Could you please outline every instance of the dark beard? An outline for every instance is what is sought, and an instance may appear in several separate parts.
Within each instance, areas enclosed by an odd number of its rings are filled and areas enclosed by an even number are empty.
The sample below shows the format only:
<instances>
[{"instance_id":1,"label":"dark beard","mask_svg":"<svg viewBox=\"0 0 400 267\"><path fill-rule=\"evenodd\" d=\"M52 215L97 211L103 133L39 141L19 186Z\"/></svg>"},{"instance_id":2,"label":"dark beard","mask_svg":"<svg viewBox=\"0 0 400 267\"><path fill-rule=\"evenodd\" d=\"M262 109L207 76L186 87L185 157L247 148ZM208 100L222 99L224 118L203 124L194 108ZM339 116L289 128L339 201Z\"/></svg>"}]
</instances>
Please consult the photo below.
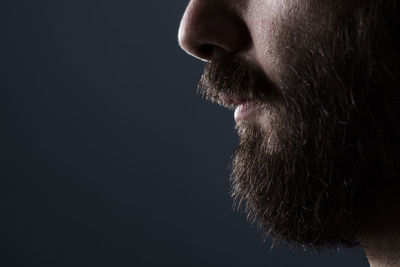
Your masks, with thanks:
<instances>
[{"instance_id":1,"label":"dark beard","mask_svg":"<svg viewBox=\"0 0 400 267\"><path fill-rule=\"evenodd\" d=\"M398 120L398 85L383 83L382 74L376 64L384 66L385 62L379 62L367 42L360 44L360 30L354 22L338 26L325 40L303 35L304 45L286 50L285 66L291 66L283 75L280 85L272 85L259 68L239 58L222 58L209 63L200 84L200 90L203 95L217 101L220 92L267 104L263 112L267 113L265 126L254 122L242 122L237 126L241 141L232 161L232 195L238 206L243 202L250 218L261 226L268 235L297 244L319 246L356 245L358 239L384 206L382 197L392 189L396 191L399 185L397 164L399 143L397 124ZM289 37L281 42L290 44L295 41ZM372 41L376 36L369 32Z\"/></svg>"}]
</instances>

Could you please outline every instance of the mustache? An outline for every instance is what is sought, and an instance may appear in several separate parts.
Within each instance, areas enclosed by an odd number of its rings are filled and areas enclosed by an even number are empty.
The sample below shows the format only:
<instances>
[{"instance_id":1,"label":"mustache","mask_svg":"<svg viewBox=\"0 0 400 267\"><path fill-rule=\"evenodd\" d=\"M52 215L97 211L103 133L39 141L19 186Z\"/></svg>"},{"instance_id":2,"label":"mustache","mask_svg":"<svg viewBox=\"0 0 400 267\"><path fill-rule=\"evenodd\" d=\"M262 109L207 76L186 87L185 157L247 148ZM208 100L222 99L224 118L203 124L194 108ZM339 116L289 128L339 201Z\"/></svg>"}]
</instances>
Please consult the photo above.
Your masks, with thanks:
<instances>
[{"instance_id":1,"label":"mustache","mask_svg":"<svg viewBox=\"0 0 400 267\"><path fill-rule=\"evenodd\" d=\"M216 59L206 64L203 74L198 84L198 93L206 99L219 104L225 107L233 108L240 103L249 102L264 103L269 101L277 93L271 82L264 73L261 68L243 58L239 57L226 56L221 58Z\"/></svg>"}]
</instances>

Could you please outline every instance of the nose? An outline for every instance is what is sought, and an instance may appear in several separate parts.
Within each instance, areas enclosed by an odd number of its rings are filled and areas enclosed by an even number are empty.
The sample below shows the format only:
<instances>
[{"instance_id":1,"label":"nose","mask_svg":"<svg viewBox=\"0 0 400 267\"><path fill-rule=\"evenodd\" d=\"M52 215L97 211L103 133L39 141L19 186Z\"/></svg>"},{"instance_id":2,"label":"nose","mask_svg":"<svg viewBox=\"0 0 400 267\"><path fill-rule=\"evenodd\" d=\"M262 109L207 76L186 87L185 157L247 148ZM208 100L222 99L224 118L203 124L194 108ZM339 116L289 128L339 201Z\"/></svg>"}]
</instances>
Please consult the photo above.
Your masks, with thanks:
<instances>
[{"instance_id":1,"label":"nose","mask_svg":"<svg viewBox=\"0 0 400 267\"><path fill-rule=\"evenodd\" d=\"M240 12L236 12L229 2L233 1L213 0L193 0L189 3L181 22L178 37L180 46L189 54L204 61L211 61L213 58L228 54L234 53L244 48L248 44L250 37L248 30L244 21L240 16Z\"/></svg>"}]
</instances>

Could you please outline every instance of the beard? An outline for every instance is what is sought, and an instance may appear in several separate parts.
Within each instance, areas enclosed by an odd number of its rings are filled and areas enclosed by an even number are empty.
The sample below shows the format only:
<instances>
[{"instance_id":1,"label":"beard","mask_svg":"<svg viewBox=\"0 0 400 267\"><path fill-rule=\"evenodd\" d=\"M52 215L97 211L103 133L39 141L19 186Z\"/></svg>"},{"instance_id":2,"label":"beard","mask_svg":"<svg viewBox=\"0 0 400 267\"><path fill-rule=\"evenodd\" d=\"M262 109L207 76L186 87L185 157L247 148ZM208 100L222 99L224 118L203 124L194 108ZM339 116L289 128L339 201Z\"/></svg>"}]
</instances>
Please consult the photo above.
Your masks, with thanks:
<instances>
[{"instance_id":1,"label":"beard","mask_svg":"<svg viewBox=\"0 0 400 267\"><path fill-rule=\"evenodd\" d=\"M212 100L232 108L220 98L221 94L263 104L263 108L256 120L240 122L236 125L241 141L232 159L232 196L238 207L243 204L250 220L257 223L266 234L270 234L277 239L295 244L318 247L329 247L341 245L350 246L356 245L360 236L364 235L386 205L387 196L398 192L399 184L398 178L399 140L399 83L393 79L396 67L384 60L384 56L373 49L378 46L379 50L394 51L389 48L379 47L384 39L373 25L360 30L360 16L344 20L322 36L316 36L300 30L287 29L282 34L281 47L287 47L280 59L284 66L290 66L282 72L278 83L273 84L259 67L239 57L229 56L216 59L207 65L199 87L200 93ZM302 44L294 42L300 38L292 33L301 34Z\"/></svg>"}]
</instances>

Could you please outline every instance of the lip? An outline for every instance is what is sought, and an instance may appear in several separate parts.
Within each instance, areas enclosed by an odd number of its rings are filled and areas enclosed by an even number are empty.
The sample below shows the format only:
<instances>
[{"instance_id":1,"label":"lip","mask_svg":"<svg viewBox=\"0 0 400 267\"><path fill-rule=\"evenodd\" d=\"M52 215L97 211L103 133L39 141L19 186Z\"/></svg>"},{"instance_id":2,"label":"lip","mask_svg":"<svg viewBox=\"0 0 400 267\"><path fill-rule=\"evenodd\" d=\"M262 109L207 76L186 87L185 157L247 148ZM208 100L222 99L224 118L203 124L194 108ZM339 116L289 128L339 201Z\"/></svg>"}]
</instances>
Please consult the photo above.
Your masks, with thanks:
<instances>
[{"instance_id":1,"label":"lip","mask_svg":"<svg viewBox=\"0 0 400 267\"><path fill-rule=\"evenodd\" d=\"M234 109L239 105L243 103L248 102L246 99L246 98L238 96L233 96L223 93L219 93L218 95L218 99L221 101L219 103L223 106L227 107L228 108Z\"/></svg>"},{"instance_id":2,"label":"lip","mask_svg":"<svg viewBox=\"0 0 400 267\"><path fill-rule=\"evenodd\" d=\"M236 122L237 123L243 120L249 119L252 116L260 109L263 107L263 106L254 102L242 102L244 103L239 103L236 108L234 114L234 118Z\"/></svg>"}]
</instances>

